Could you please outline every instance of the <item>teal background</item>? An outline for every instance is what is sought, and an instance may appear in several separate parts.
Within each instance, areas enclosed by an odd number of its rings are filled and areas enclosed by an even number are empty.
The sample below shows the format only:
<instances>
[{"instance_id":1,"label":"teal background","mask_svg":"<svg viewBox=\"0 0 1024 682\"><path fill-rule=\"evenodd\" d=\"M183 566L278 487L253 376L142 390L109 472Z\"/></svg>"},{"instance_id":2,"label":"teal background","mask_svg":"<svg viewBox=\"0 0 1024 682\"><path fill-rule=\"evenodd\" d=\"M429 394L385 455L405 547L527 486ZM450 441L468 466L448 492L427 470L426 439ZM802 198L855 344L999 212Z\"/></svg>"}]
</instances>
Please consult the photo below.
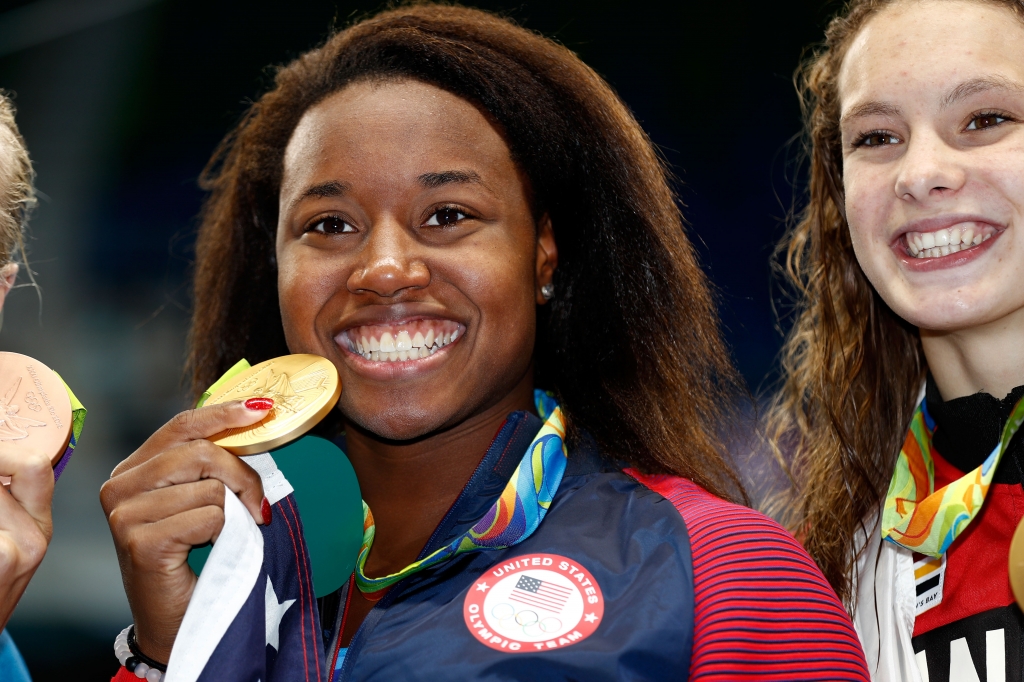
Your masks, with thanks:
<instances>
[{"instance_id":1,"label":"teal background","mask_svg":"<svg viewBox=\"0 0 1024 682\"><path fill-rule=\"evenodd\" d=\"M307 435L270 453L294 490L294 497L297 504L310 557L316 598L323 597L335 591L345 583L354 569L363 536L363 520L361 496L354 470L346 455L333 443L323 438ZM212 545L191 550L188 563L199 575L212 549Z\"/></svg>"}]
</instances>

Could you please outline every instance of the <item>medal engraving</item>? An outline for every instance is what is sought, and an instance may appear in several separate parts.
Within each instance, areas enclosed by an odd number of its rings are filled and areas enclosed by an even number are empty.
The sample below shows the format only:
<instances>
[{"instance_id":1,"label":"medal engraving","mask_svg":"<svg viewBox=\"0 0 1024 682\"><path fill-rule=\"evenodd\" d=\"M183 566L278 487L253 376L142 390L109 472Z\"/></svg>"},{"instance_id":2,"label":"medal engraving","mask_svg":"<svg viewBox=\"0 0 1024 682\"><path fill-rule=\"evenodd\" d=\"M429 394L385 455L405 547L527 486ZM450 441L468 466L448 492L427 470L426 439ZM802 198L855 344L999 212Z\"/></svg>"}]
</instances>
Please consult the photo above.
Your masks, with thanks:
<instances>
[{"instance_id":1,"label":"medal engraving","mask_svg":"<svg viewBox=\"0 0 1024 682\"><path fill-rule=\"evenodd\" d=\"M0 352L0 442L0 446L8 450L43 451L55 465L63 455L71 438L72 424L72 406L67 391L58 376L48 367L33 358L16 353ZM7 483L6 472L0 472L0 482Z\"/></svg>"},{"instance_id":2,"label":"medal engraving","mask_svg":"<svg viewBox=\"0 0 1024 682\"><path fill-rule=\"evenodd\" d=\"M301 436L322 419L334 406L340 396L341 388L336 368L327 360L318 356L300 354L276 358L257 365L239 374L209 397L205 405L259 398L271 398L275 405L262 421L252 426L227 430L210 439L216 444L237 455L255 454L279 447Z\"/></svg>"},{"instance_id":3,"label":"medal engraving","mask_svg":"<svg viewBox=\"0 0 1024 682\"><path fill-rule=\"evenodd\" d=\"M29 436L28 428L39 427L45 427L46 423L18 415L20 405L14 404L15 396L21 383L21 377L17 377L13 385L8 389L0 403L0 409L4 410L0 418L0 441L20 440ZM34 398L34 394L30 393L25 395L26 404L37 411L41 410ZM29 403L29 399L34 401Z\"/></svg>"}]
</instances>

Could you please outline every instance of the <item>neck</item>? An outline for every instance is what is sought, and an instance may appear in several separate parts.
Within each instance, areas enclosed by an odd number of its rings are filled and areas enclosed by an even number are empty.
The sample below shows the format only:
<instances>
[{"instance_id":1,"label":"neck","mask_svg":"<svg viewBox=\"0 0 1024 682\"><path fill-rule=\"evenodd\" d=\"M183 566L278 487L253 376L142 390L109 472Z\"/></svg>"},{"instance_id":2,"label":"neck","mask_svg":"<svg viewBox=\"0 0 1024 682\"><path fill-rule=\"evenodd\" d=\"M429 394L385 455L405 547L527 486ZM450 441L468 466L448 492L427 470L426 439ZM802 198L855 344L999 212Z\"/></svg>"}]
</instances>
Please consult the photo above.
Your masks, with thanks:
<instances>
[{"instance_id":1,"label":"neck","mask_svg":"<svg viewBox=\"0 0 1024 682\"><path fill-rule=\"evenodd\" d=\"M968 329L949 332L920 330L922 346L929 368L944 401L983 392L1001 399L1014 388L1024 383L1024 308L993 322Z\"/></svg>"},{"instance_id":2,"label":"neck","mask_svg":"<svg viewBox=\"0 0 1024 682\"><path fill-rule=\"evenodd\" d=\"M375 540L366 564L366 575L381 576L397 572L414 561L467 483L509 413L520 410L532 410L532 371L511 392L498 402L451 428L411 441L386 441L367 431L348 423L346 433L347 453L357 475L363 498L372 511L375 525Z\"/></svg>"}]
</instances>

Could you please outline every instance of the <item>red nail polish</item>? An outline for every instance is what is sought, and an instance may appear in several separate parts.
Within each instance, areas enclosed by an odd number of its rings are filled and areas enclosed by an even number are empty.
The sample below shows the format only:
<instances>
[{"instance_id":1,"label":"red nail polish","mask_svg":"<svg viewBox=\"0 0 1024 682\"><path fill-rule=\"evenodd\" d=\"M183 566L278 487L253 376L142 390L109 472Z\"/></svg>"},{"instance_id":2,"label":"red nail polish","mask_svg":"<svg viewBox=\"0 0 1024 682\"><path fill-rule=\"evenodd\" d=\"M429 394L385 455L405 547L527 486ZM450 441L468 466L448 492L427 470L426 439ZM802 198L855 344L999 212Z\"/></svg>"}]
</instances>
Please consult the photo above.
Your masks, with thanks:
<instances>
[{"instance_id":1,"label":"red nail polish","mask_svg":"<svg viewBox=\"0 0 1024 682\"><path fill-rule=\"evenodd\" d=\"M272 521L272 508L267 498L263 498L261 505L261 513L263 521L265 525L269 525Z\"/></svg>"},{"instance_id":2,"label":"red nail polish","mask_svg":"<svg viewBox=\"0 0 1024 682\"><path fill-rule=\"evenodd\" d=\"M246 408L256 411L259 410L271 410L274 406L274 402L272 398L259 397L255 397L246 400L244 404Z\"/></svg>"}]
</instances>

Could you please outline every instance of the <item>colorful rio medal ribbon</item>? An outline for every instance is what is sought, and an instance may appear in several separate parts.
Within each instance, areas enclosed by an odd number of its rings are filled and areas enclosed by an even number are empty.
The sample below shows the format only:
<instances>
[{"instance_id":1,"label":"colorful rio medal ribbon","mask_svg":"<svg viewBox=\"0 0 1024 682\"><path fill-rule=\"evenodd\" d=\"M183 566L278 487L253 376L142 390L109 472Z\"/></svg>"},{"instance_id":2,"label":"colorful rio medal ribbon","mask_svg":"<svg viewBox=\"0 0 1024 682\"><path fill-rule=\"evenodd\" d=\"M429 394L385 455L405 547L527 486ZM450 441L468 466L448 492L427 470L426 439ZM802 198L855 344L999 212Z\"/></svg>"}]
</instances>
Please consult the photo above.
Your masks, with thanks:
<instances>
[{"instance_id":1,"label":"colorful rio medal ribbon","mask_svg":"<svg viewBox=\"0 0 1024 682\"><path fill-rule=\"evenodd\" d=\"M479 521L461 536L424 558L391 575L375 578L365 575L365 564L373 542L375 530L372 514L364 502L364 536L356 567L355 582L360 591L371 601L380 599L393 584L414 573L443 563L456 556L469 552L504 549L522 542L537 529L549 509L566 468L565 426L562 411L553 398L542 391L535 389L534 396L538 413L545 421L498 499Z\"/></svg>"},{"instance_id":2,"label":"colorful rio medal ribbon","mask_svg":"<svg viewBox=\"0 0 1024 682\"><path fill-rule=\"evenodd\" d=\"M341 394L341 385L337 370L331 362L317 355L296 354L271 359L252 367L244 360L240 361L204 394L197 406L247 400L253 398L271 398L274 404L269 414L261 421L251 426L228 430L209 439L215 444L236 455L248 455L266 452L295 440L310 430L334 408Z\"/></svg>"},{"instance_id":3,"label":"colorful rio medal ribbon","mask_svg":"<svg viewBox=\"0 0 1024 682\"><path fill-rule=\"evenodd\" d=\"M980 467L940 489L934 491L934 461L931 442L935 424L928 413L925 400L920 403L913 416L908 434L897 460L894 474L886 497L881 526L882 538L916 552L935 557L941 556L975 517L982 506L998 465L1010 442L1024 422L1024 398L1013 407L999 442ZM1011 550L1011 577L1014 571Z\"/></svg>"},{"instance_id":4,"label":"colorful rio medal ribbon","mask_svg":"<svg viewBox=\"0 0 1024 682\"><path fill-rule=\"evenodd\" d=\"M0 352L0 446L9 452L43 452L49 456L57 478L65 467L76 445L84 423L86 411L59 376L44 364L28 356L10 352ZM0 475L0 484L9 485L10 477Z\"/></svg>"}]
</instances>

